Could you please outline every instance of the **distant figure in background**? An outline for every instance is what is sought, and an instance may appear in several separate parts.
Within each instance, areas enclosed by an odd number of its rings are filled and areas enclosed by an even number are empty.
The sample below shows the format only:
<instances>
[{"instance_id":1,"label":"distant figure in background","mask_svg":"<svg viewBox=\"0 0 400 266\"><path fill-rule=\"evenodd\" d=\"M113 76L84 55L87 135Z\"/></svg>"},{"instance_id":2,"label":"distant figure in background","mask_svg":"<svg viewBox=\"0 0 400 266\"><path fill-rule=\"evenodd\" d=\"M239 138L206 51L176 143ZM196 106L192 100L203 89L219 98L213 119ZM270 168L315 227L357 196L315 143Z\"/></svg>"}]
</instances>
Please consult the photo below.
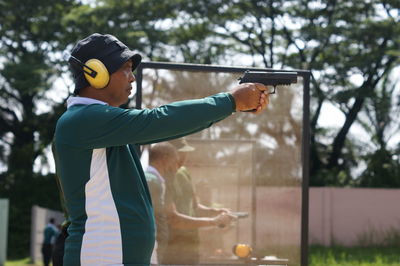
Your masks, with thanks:
<instances>
[{"instance_id":1,"label":"distant figure in background","mask_svg":"<svg viewBox=\"0 0 400 266\"><path fill-rule=\"evenodd\" d=\"M149 154L149 166L145 173L146 179L149 186L156 222L157 232L156 236L157 244L156 252L153 252L152 261L152 265L163 264L197 264L198 260L197 258L198 254L193 252L187 253L187 249L183 247L180 253L169 254L170 251L175 249L170 249L169 244L171 240L169 230L182 230L185 232L196 230L201 227L220 226L226 226L236 218L221 210L210 211L209 215L201 217L190 216L179 212L175 206L173 199L175 198L173 185L176 172L179 166L178 161L178 153L174 146L167 142L161 142L150 147ZM192 245L193 241L196 242L196 238L189 238L188 241L177 243L180 245ZM175 245L173 248L179 247Z\"/></svg>"},{"instance_id":2,"label":"distant figure in background","mask_svg":"<svg viewBox=\"0 0 400 266\"><path fill-rule=\"evenodd\" d=\"M53 266L63 266L63 259L64 253L65 241L68 236L68 232L67 231L70 223L69 221L65 221L61 226L61 230L56 239L53 250L52 259Z\"/></svg>"},{"instance_id":3,"label":"distant figure in background","mask_svg":"<svg viewBox=\"0 0 400 266\"><path fill-rule=\"evenodd\" d=\"M49 221L44 230L44 238L41 251L42 252L43 260L44 265L47 266L51 263L50 262L52 255L54 241L59 232L56 225L55 224L55 219L50 217Z\"/></svg>"},{"instance_id":4,"label":"distant figure in background","mask_svg":"<svg viewBox=\"0 0 400 266\"><path fill-rule=\"evenodd\" d=\"M152 255L151 264L156 265L163 261L163 258L168 241L169 236L167 219L165 209L165 205L171 201L169 192L166 196L166 183L168 180L172 180L177 170L177 161L178 157L176 149L169 142L161 142L163 143L158 143L152 146L149 151L149 165L145 172L146 179L149 187L156 224L157 231L156 234L156 244Z\"/></svg>"},{"instance_id":5,"label":"distant figure in background","mask_svg":"<svg viewBox=\"0 0 400 266\"><path fill-rule=\"evenodd\" d=\"M169 240L167 249L165 253L163 264L190 265L198 264L200 256L199 251L200 242L199 235L199 228L205 226L194 226L190 223L183 223L176 219L172 213L177 213L180 217L184 217L188 220L199 220L212 221L208 226L212 225L222 227L228 226L232 220L237 220L228 209L222 208L213 208L205 206L200 203L194 187L192 181L191 175L185 165L188 153L195 151L195 148L189 145L185 138L181 138L170 141L178 152L178 169L171 186L171 195L173 204L166 207L169 224Z\"/></svg>"}]
</instances>

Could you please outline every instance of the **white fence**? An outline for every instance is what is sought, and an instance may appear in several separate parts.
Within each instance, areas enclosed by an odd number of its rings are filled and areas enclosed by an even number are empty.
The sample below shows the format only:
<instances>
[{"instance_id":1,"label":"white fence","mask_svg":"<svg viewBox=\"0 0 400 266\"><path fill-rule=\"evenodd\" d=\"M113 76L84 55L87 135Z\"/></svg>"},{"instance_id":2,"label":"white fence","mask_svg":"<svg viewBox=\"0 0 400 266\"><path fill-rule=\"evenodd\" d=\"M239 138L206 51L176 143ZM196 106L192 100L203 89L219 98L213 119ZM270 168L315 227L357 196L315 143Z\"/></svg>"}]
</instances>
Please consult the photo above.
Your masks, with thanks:
<instances>
[{"instance_id":1,"label":"white fence","mask_svg":"<svg viewBox=\"0 0 400 266\"><path fill-rule=\"evenodd\" d=\"M320 244L325 246L338 245L349 246L358 245L381 244L391 240L397 236L397 242L400 237L400 189L337 188L320 188L310 187L309 220L309 244Z\"/></svg>"},{"instance_id":2,"label":"white fence","mask_svg":"<svg viewBox=\"0 0 400 266\"><path fill-rule=\"evenodd\" d=\"M338 245L349 246L377 244L383 244L389 241L398 241L400 237L400 189L349 188L317 187L309 187L309 244L317 244L327 246ZM299 226L298 221L299 210L301 206L301 188L279 187L258 187L257 192L257 224L262 225L262 221L270 220L268 224L274 223L270 226L259 226L257 230L259 246L267 246L270 238L278 234L283 236L279 238L292 242L287 244L297 245L301 239L294 226ZM266 210L267 202L271 207ZM293 221L291 225L288 221Z\"/></svg>"},{"instance_id":3,"label":"white fence","mask_svg":"<svg viewBox=\"0 0 400 266\"><path fill-rule=\"evenodd\" d=\"M45 227L49 221L50 218L54 218L56 223L57 224L61 224L64 220L64 216L62 212L47 209L34 205L32 208L31 234L30 253L31 258L34 263L42 260L41 248L44 237L44 231Z\"/></svg>"},{"instance_id":4,"label":"white fence","mask_svg":"<svg viewBox=\"0 0 400 266\"><path fill-rule=\"evenodd\" d=\"M326 187L322 188L310 187L309 192L309 243L327 246L336 245L350 246L359 245L366 245L376 243L383 243L389 238L395 236L400 237L400 189L374 189L352 188L334 188ZM301 205L301 188L293 187L258 187L257 192L257 222L258 226L257 231L257 246L268 246L271 237L282 240L284 245L300 245L299 231L294 229L300 225L298 224ZM43 230L50 217L54 217L57 223L62 223L64 218L62 213L42 208L34 205L32 211L31 246L31 257L34 262L42 260L40 250L43 239ZM266 208L266 202L271 203L271 208ZM270 226L266 226L265 221L269 221ZM281 205L276 207L275 201Z\"/></svg>"}]
</instances>

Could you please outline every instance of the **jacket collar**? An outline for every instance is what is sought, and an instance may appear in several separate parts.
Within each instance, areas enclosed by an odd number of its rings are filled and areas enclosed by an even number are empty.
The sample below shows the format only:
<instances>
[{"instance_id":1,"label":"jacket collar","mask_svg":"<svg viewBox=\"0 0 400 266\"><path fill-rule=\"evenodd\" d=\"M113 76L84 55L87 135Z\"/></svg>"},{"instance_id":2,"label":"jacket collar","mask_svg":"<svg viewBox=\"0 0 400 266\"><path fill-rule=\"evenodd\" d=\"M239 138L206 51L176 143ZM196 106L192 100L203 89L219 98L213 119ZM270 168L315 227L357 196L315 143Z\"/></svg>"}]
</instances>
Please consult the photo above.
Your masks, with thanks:
<instances>
[{"instance_id":1,"label":"jacket collar","mask_svg":"<svg viewBox=\"0 0 400 266\"><path fill-rule=\"evenodd\" d=\"M108 105L108 104L102 101L91 98L83 97L72 96L67 99L67 108L69 108L74 105L86 105L97 104Z\"/></svg>"}]
</instances>

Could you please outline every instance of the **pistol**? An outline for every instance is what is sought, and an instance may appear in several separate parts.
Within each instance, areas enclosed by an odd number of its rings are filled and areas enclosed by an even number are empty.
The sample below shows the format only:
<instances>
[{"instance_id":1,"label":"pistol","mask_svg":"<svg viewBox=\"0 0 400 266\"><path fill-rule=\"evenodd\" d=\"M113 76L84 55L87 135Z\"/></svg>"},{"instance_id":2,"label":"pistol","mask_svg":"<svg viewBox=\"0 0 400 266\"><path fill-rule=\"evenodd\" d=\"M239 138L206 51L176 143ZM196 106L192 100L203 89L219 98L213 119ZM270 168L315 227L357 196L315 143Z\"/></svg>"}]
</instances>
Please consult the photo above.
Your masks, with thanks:
<instances>
[{"instance_id":1,"label":"pistol","mask_svg":"<svg viewBox=\"0 0 400 266\"><path fill-rule=\"evenodd\" d=\"M281 85L291 85L289 84L297 83L297 72L272 72L254 71L246 70L243 76L238 79L240 81L239 84L244 83L261 83L267 86L273 86L273 91L269 92L269 94L275 94L276 88L276 86Z\"/></svg>"}]
</instances>

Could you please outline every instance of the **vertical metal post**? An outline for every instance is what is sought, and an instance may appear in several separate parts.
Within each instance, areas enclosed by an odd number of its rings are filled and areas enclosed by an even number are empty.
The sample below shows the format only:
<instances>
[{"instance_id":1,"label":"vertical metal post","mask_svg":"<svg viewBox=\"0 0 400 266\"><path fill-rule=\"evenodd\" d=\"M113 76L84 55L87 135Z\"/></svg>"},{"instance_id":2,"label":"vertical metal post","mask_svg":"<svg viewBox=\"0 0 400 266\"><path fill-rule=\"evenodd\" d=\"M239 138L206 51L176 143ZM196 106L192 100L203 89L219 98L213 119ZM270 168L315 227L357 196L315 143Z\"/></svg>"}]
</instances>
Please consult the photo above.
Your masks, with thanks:
<instances>
[{"instance_id":1,"label":"vertical metal post","mask_svg":"<svg viewBox=\"0 0 400 266\"><path fill-rule=\"evenodd\" d=\"M142 89L143 73L143 69L140 64L137 69L137 72L135 76L136 78L136 87L137 85L136 94L136 103L135 108L137 109L141 109L142 107Z\"/></svg>"},{"instance_id":2,"label":"vertical metal post","mask_svg":"<svg viewBox=\"0 0 400 266\"><path fill-rule=\"evenodd\" d=\"M255 154L255 148L252 142L252 160L251 158L252 166L252 211L251 215L252 219L252 230L251 245L255 251L256 249L257 251L257 236L256 232L257 220L257 194L256 196L257 190L257 182L255 174L255 163L254 161L256 157Z\"/></svg>"},{"instance_id":3,"label":"vertical metal post","mask_svg":"<svg viewBox=\"0 0 400 266\"><path fill-rule=\"evenodd\" d=\"M309 216L308 218L309 210L309 157L310 135L310 108L309 110L310 102L310 73L303 73L303 118L302 159L303 172L302 189L302 194L301 235L301 266L308 266L308 230Z\"/></svg>"},{"instance_id":4,"label":"vertical metal post","mask_svg":"<svg viewBox=\"0 0 400 266\"><path fill-rule=\"evenodd\" d=\"M135 74L136 80L136 97L135 108L138 109L142 109L142 90L143 72L143 68L140 64L136 70L136 76ZM141 157L142 151L140 145L135 145L135 149L139 157Z\"/></svg>"}]
</instances>

